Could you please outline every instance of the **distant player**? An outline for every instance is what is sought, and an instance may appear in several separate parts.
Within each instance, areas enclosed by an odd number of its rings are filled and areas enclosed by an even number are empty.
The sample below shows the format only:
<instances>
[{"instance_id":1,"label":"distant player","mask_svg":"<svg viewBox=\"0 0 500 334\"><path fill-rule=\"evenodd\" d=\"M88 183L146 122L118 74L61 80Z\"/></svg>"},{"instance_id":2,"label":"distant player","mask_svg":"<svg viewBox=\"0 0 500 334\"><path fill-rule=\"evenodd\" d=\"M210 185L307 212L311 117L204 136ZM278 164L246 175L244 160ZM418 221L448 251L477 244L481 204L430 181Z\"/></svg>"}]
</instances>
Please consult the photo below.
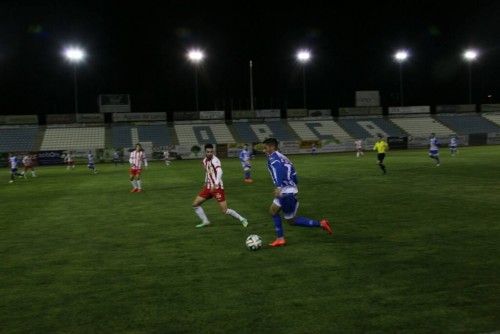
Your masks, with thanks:
<instances>
[{"instance_id":1,"label":"distant player","mask_svg":"<svg viewBox=\"0 0 500 334\"><path fill-rule=\"evenodd\" d=\"M36 177L35 169L34 168L33 164L33 160L32 156L28 154L23 157L22 162L24 167L23 169L23 173L22 173L25 179L26 177L26 175L30 170L32 177Z\"/></svg>"},{"instance_id":2,"label":"distant player","mask_svg":"<svg viewBox=\"0 0 500 334\"><path fill-rule=\"evenodd\" d=\"M435 133L431 133L430 139L429 142L429 157L432 159L436 160L436 167L440 167L439 148L440 144L438 140L435 135Z\"/></svg>"},{"instance_id":3,"label":"distant player","mask_svg":"<svg viewBox=\"0 0 500 334\"><path fill-rule=\"evenodd\" d=\"M94 157L91 151L88 151L87 157L88 163L87 165L89 170L94 174L98 173L97 172L97 168L96 170L95 164Z\"/></svg>"},{"instance_id":4,"label":"distant player","mask_svg":"<svg viewBox=\"0 0 500 334\"><path fill-rule=\"evenodd\" d=\"M136 143L135 150L130 153L129 162L131 166L129 172L130 178L133 188L130 192L143 192L142 188L140 176L142 171L143 164L147 168L148 164L145 153L140 143Z\"/></svg>"},{"instance_id":5,"label":"distant player","mask_svg":"<svg viewBox=\"0 0 500 334\"><path fill-rule=\"evenodd\" d=\"M251 177L251 170L250 155L247 144L245 144L240 152L239 157L244 173L244 182L247 183L251 183L254 181Z\"/></svg>"},{"instance_id":6,"label":"distant player","mask_svg":"<svg viewBox=\"0 0 500 334\"><path fill-rule=\"evenodd\" d=\"M8 157L9 161L9 164L11 172L10 179L9 183L13 183L15 180L17 176L23 176L22 174L18 173L18 162L17 157L13 154L9 153Z\"/></svg>"},{"instance_id":7,"label":"distant player","mask_svg":"<svg viewBox=\"0 0 500 334\"><path fill-rule=\"evenodd\" d=\"M69 168L74 169L75 167L75 163L73 155L71 151L70 152L69 150L64 159L65 164L66 162L67 170L71 169Z\"/></svg>"},{"instance_id":8,"label":"distant player","mask_svg":"<svg viewBox=\"0 0 500 334\"><path fill-rule=\"evenodd\" d=\"M299 205L297 197L298 192L297 183L298 185L297 175L294 167L290 160L284 155L277 151L278 147L278 141L274 138L269 138L263 141L264 149L264 153L266 153L268 159L267 166L275 187L274 192L275 197L270 207L269 211L273 220L277 238L270 246L275 247L284 246L286 242L282 225L282 219L280 215L281 210L285 219L290 225L309 227L321 228L332 235L332 230L327 219L322 219L321 221L315 220L305 217L296 216Z\"/></svg>"},{"instance_id":9,"label":"distant player","mask_svg":"<svg viewBox=\"0 0 500 334\"><path fill-rule=\"evenodd\" d=\"M452 156L455 156L458 152L458 140L456 136L454 134L450 139L449 146L450 152Z\"/></svg>"},{"instance_id":10,"label":"distant player","mask_svg":"<svg viewBox=\"0 0 500 334\"><path fill-rule=\"evenodd\" d=\"M118 151L114 151L113 153L113 157L112 159L115 166L116 168L117 166L120 161L120 155Z\"/></svg>"},{"instance_id":11,"label":"distant player","mask_svg":"<svg viewBox=\"0 0 500 334\"><path fill-rule=\"evenodd\" d=\"M361 139L357 139L355 142L356 152L356 157L359 158L359 157L364 155L363 148L363 141Z\"/></svg>"},{"instance_id":12,"label":"distant player","mask_svg":"<svg viewBox=\"0 0 500 334\"><path fill-rule=\"evenodd\" d=\"M384 164L384 161L386 153L389 149L387 142L386 142L381 134L378 135L378 140L375 144L373 148L373 150L377 151L377 162L383 173L383 174L387 174L386 168Z\"/></svg>"},{"instance_id":13,"label":"distant player","mask_svg":"<svg viewBox=\"0 0 500 334\"><path fill-rule=\"evenodd\" d=\"M314 142L311 146L311 155L315 155L317 152L317 148L315 143Z\"/></svg>"},{"instance_id":14,"label":"distant player","mask_svg":"<svg viewBox=\"0 0 500 334\"><path fill-rule=\"evenodd\" d=\"M170 161L170 153L168 149L163 152L163 159L165 163L166 166L169 166L171 162Z\"/></svg>"},{"instance_id":15,"label":"distant player","mask_svg":"<svg viewBox=\"0 0 500 334\"><path fill-rule=\"evenodd\" d=\"M238 214L235 210L228 208L225 196L222 178L223 173L220 160L214 155L214 149L212 144L205 144L205 157L202 162L204 168L206 172L204 186L194 200L192 205L195 212L202 222L195 227L200 228L208 226L210 222L201 206L205 201L214 197L219 204L222 213L226 214L240 221L243 226L247 228L248 223L247 219Z\"/></svg>"}]
</instances>

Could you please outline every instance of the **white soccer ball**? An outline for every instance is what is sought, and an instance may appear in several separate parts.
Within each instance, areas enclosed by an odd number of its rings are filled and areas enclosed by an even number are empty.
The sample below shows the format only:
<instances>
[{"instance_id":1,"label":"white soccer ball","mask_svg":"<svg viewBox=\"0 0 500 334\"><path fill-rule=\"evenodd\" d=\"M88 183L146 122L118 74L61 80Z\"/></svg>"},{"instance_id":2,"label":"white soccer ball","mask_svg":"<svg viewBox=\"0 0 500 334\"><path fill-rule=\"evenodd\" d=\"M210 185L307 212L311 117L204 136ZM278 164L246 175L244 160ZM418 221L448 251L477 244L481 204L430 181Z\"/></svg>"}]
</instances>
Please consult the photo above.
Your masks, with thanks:
<instances>
[{"instance_id":1,"label":"white soccer ball","mask_svg":"<svg viewBox=\"0 0 500 334\"><path fill-rule=\"evenodd\" d=\"M261 248L262 246L262 240L258 235L252 234L253 235L249 235L246 240L246 245L249 250L254 251L255 251Z\"/></svg>"}]
</instances>

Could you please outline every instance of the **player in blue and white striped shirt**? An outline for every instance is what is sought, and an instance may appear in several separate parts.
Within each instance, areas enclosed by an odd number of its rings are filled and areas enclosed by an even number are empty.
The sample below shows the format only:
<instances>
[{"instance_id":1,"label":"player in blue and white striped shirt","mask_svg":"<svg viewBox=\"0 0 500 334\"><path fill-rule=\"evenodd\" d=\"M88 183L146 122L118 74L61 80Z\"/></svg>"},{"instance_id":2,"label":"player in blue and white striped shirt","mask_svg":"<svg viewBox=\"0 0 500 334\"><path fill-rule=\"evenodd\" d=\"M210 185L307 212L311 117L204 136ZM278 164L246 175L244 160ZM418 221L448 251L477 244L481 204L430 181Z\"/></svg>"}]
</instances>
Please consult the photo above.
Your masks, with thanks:
<instances>
[{"instance_id":1,"label":"player in blue and white striped shirt","mask_svg":"<svg viewBox=\"0 0 500 334\"><path fill-rule=\"evenodd\" d=\"M299 204L297 197L298 191L297 187L298 183L297 174L293 165L289 159L284 155L277 151L278 147L278 141L274 138L268 138L263 142L264 146L264 151L267 155L268 159L267 165L275 187L274 193L275 197L270 207L270 212L274 223L277 239L269 245L273 247L283 246L286 244L282 224L282 220L279 213L282 211L285 219L289 224L306 227L320 227L332 235L332 230L327 219L323 219L319 221L304 217L296 217Z\"/></svg>"},{"instance_id":2,"label":"player in blue and white striped shirt","mask_svg":"<svg viewBox=\"0 0 500 334\"><path fill-rule=\"evenodd\" d=\"M431 133L429 145L429 157L432 159L436 160L436 166L438 167L440 166L439 149L440 144L434 133Z\"/></svg>"},{"instance_id":3,"label":"player in blue and white striped shirt","mask_svg":"<svg viewBox=\"0 0 500 334\"><path fill-rule=\"evenodd\" d=\"M15 154L9 153L8 157L10 169L11 171L11 178L9 182L9 183L13 183L16 178L16 176L22 176L22 174L20 173L18 173L18 160Z\"/></svg>"},{"instance_id":4,"label":"player in blue and white striped shirt","mask_svg":"<svg viewBox=\"0 0 500 334\"><path fill-rule=\"evenodd\" d=\"M455 156L456 153L458 153L458 140L456 136L457 135L453 135L450 139L449 146L450 152L452 156Z\"/></svg>"},{"instance_id":5,"label":"player in blue and white striped shirt","mask_svg":"<svg viewBox=\"0 0 500 334\"><path fill-rule=\"evenodd\" d=\"M251 168L250 157L250 153L248 149L248 145L246 143L243 148L240 152L239 157L242 167L244 171L244 182L247 183L252 183L253 181L251 177Z\"/></svg>"}]
</instances>

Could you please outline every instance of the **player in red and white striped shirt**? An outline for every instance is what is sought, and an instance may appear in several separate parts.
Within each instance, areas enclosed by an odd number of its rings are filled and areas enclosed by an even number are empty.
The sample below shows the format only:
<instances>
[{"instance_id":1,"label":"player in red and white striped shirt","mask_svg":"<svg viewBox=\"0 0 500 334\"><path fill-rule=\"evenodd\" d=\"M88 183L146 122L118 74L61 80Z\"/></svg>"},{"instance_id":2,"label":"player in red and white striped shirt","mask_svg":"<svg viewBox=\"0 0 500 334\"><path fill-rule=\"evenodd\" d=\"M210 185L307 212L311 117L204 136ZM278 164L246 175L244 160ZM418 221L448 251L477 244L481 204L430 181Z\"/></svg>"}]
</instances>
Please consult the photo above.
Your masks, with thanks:
<instances>
[{"instance_id":1,"label":"player in red and white striped shirt","mask_svg":"<svg viewBox=\"0 0 500 334\"><path fill-rule=\"evenodd\" d=\"M214 154L214 149L212 144L207 144L205 147L205 157L202 163L206 171L205 184L195 199L192 205L196 213L201 220L201 224L196 225L197 228L208 226L210 223L201 205L203 203L210 198L215 197L223 213L227 214L240 221L245 228L248 224L247 219L238 214L235 210L228 208L223 187L222 174L223 174L220 161Z\"/></svg>"},{"instance_id":2,"label":"player in red and white striped shirt","mask_svg":"<svg viewBox=\"0 0 500 334\"><path fill-rule=\"evenodd\" d=\"M129 171L130 178L133 188L130 192L142 192L142 187L140 177L142 170L143 164L146 168L148 165L145 153L141 145L137 142L135 150L130 153L129 164L130 162L131 167Z\"/></svg>"},{"instance_id":3,"label":"player in red and white striped shirt","mask_svg":"<svg viewBox=\"0 0 500 334\"><path fill-rule=\"evenodd\" d=\"M24 166L23 175L25 179L26 177L26 173L29 171L31 171L32 177L36 177L35 168L34 170L33 164L33 160L32 156L28 154L23 157L22 162Z\"/></svg>"}]
</instances>

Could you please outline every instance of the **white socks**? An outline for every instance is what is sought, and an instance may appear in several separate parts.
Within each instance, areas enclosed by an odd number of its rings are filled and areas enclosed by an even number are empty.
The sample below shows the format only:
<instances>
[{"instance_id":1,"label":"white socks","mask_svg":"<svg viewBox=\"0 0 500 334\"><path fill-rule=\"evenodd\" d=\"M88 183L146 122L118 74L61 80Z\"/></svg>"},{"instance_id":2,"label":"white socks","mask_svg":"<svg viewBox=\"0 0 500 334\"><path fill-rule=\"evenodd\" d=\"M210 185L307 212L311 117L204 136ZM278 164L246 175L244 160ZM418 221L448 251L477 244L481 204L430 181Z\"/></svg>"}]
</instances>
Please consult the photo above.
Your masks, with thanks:
<instances>
[{"instance_id":1,"label":"white socks","mask_svg":"<svg viewBox=\"0 0 500 334\"><path fill-rule=\"evenodd\" d=\"M202 207L200 206L195 206L197 207L193 207L195 212L204 224L205 223L209 223L208 219Z\"/></svg>"},{"instance_id":2,"label":"white socks","mask_svg":"<svg viewBox=\"0 0 500 334\"><path fill-rule=\"evenodd\" d=\"M229 215L239 220L239 221L243 220L243 217L240 215L235 211L229 208L228 208L225 213L228 215Z\"/></svg>"},{"instance_id":3,"label":"white socks","mask_svg":"<svg viewBox=\"0 0 500 334\"><path fill-rule=\"evenodd\" d=\"M137 181L136 180L132 180L131 183L133 187L134 188L138 188L137 183Z\"/></svg>"},{"instance_id":4,"label":"white socks","mask_svg":"<svg viewBox=\"0 0 500 334\"><path fill-rule=\"evenodd\" d=\"M141 180L136 180L137 187L138 189L142 189L141 184Z\"/></svg>"}]
</instances>

